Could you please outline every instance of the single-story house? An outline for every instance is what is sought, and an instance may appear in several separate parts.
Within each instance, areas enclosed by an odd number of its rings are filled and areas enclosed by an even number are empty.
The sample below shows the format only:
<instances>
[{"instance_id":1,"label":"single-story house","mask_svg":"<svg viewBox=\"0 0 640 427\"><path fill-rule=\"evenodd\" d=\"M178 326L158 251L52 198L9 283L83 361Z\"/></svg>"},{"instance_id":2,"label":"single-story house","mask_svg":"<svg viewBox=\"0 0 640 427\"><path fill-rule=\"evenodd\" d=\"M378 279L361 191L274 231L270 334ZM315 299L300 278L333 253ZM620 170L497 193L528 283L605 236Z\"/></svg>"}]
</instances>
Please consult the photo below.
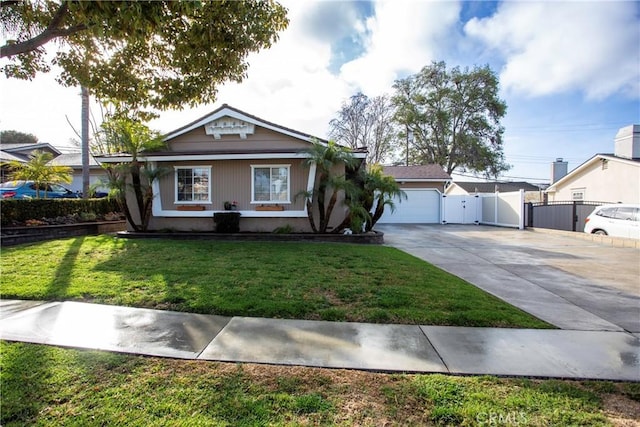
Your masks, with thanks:
<instances>
[{"instance_id":1,"label":"single-story house","mask_svg":"<svg viewBox=\"0 0 640 427\"><path fill-rule=\"evenodd\" d=\"M167 147L166 151L150 152L138 158L149 163L155 168L162 168L166 173L153 182L153 202L149 230L212 231L214 213L225 211L225 204L233 204L240 214L240 231L271 232L279 227L289 226L296 231L310 231L305 198L300 193L314 190L318 176L315 165L304 165L314 141L325 144L325 140L270 122L225 104L212 112L164 136ZM330 226L335 226L344 219L345 208L339 199ZM115 163L131 160L130 156L120 154L112 156L100 156L97 161ZM367 152L354 151L353 156L364 161ZM335 174L345 174L345 166L336 168Z\"/></svg>"},{"instance_id":2,"label":"single-story house","mask_svg":"<svg viewBox=\"0 0 640 427\"><path fill-rule=\"evenodd\" d=\"M455 181L450 184L445 191L445 195L470 195L499 192L506 193L524 190L525 194L525 202L538 202L542 201L542 190L539 186L526 182L477 182Z\"/></svg>"},{"instance_id":3,"label":"single-story house","mask_svg":"<svg viewBox=\"0 0 640 427\"><path fill-rule=\"evenodd\" d=\"M427 165L401 166L383 166L383 173L394 178L406 195L406 199L394 200L395 210L387 208L378 223L441 223L441 197L451 180L451 176L445 172L440 165L430 164Z\"/></svg>"},{"instance_id":4,"label":"single-story house","mask_svg":"<svg viewBox=\"0 0 640 427\"><path fill-rule=\"evenodd\" d=\"M620 129L615 138L615 151L611 154L597 154L549 186L546 191L549 202L560 201L588 201L618 203L640 203L640 125L632 125Z\"/></svg>"},{"instance_id":5,"label":"single-story house","mask_svg":"<svg viewBox=\"0 0 640 427\"><path fill-rule=\"evenodd\" d=\"M82 156L80 152L66 153L48 143L25 144L19 143L0 143L0 161L4 163L12 161L17 161L21 163L27 163L33 155L33 151L41 151L51 153L54 157L48 164L63 166L67 166L72 168L72 183L63 185L73 191L81 193L83 189L82 168ZM90 157L90 184L95 184L106 180L106 174L100 165L91 154ZM6 167L3 164L1 177L3 182L8 179ZM101 186L96 189L99 191L107 191L107 188Z\"/></svg>"},{"instance_id":6,"label":"single-story house","mask_svg":"<svg viewBox=\"0 0 640 427\"><path fill-rule=\"evenodd\" d=\"M16 161L22 163L27 163L33 155L33 151L41 151L51 153L54 157L54 158L63 154L56 148L48 143L25 144L21 143L4 143L0 142L0 161L3 165L0 169L0 181L5 182L8 178L8 173L6 163L13 161Z\"/></svg>"},{"instance_id":7,"label":"single-story house","mask_svg":"<svg viewBox=\"0 0 640 427\"><path fill-rule=\"evenodd\" d=\"M78 152L76 153L63 153L53 159L49 164L70 167L72 168L72 183L64 186L75 192L82 193L83 189L82 158L82 154ZM108 192L108 189L106 185L107 176L105 171L94 157L93 155L89 155L89 179L90 186L96 186L95 191Z\"/></svg>"}]
</instances>

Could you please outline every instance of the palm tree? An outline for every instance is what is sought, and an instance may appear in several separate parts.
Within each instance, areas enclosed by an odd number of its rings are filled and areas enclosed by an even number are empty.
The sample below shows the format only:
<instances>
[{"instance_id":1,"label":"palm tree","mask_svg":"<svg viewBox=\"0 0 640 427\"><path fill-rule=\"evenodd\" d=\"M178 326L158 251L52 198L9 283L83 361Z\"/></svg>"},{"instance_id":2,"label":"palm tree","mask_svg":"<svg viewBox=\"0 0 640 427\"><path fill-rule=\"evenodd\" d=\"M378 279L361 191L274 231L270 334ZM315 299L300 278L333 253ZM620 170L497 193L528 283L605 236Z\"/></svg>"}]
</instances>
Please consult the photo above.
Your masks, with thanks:
<instances>
[{"instance_id":1,"label":"palm tree","mask_svg":"<svg viewBox=\"0 0 640 427\"><path fill-rule=\"evenodd\" d=\"M341 164L348 168L355 166L356 160L348 148L338 145L334 141L330 141L325 145L314 140L312 148L307 151L308 156L304 162L306 166L316 165L317 182L317 187L311 192L304 192L311 226L315 233L316 229L312 211L309 207L313 205L313 199L315 198L318 207L319 217L317 232L326 233L329 225L330 220L339 192L344 191L345 187L345 181L344 176L335 175Z\"/></svg>"},{"instance_id":2,"label":"palm tree","mask_svg":"<svg viewBox=\"0 0 640 427\"><path fill-rule=\"evenodd\" d=\"M349 213L342 223L336 228L336 232L349 228L356 233L363 231L367 232L371 231L384 212L385 207L388 206L392 211L396 208L393 200L397 198L401 200L407 198L406 194L399 187L396 181L390 176L384 175L382 171L382 167L378 165L372 165L366 169L362 169L360 172L358 185L353 184L351 190L347 192L348 196L345 201L349 209Z\"/></svg>"},{"instance_id":3,"label":"palm tree","mask_svg":"<svg viewBox=\"0 0 640 427\"><path fill-rule=\"evenodd\" d=\"M10 170L10 179L17 180L33 181L36 189L36 197L40 198L40 189L44 189L44 197L46 198L46 192L47 184L54 183L65 183L70 184L72 181L72 168L66 166L54 165L48 164L53 160L54 156L50 153L39 150L34 150L31 158L28 162L24 163L15 160L7 163Z\"/></svg>"},{"instance_id":4,"label":"palm tree","mask_svg":"<svg viewBox=\"0 0 640 427\"><path fill-rule=\"evenodd\" d=\"M383 174L383 168L379 165L372 165L364 172L363 183L364 181L363 190L362 205L369 214L369 220L366 222L365 231L371 231L373 227L381 217L384 212L385 206L389 206L392 212L396 209L393 201L396 197L400 200L407 198L406 193L400 189L398 184L393 177Z\"/></svg>"},{"instance_id":5,"label":"palm tree","mask_svg":"<svg viewBox=\"0 0 640 427\"><path fill-rule=\"evenodd\" d=\"M140 155L146 152L154 151L165 146L160 134L151 130L141 123L124 118L118 118L107 121L103 124L105 144L113 153L128 153L131 157L131 161L112 168L109 174L110 188L119 201L131 226L137 231L143 231L147 229L153 199L151 187L152 181L164 174L163 170L154 170L145 162L139 160ZM136 203L136 209L140 220L139 224L134 221L126 197L127 187L126 182L129 175L131 179L131 185ZM147 186L143 185L143 178L146 178Z\"/></svg>"}]
</instances>

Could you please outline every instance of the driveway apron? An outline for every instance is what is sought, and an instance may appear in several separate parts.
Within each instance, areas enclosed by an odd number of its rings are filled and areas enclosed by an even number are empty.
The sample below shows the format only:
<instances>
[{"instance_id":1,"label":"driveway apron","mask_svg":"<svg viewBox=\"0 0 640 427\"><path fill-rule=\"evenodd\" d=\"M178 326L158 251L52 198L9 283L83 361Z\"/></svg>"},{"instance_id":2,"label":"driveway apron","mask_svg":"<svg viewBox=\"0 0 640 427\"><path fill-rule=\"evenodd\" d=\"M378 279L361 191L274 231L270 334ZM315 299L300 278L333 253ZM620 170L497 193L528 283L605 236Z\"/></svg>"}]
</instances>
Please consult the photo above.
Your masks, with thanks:
<instances>
[{"instance_id":1,"label":"driveway apron","mask_svg":"<svg viewBox=\"0 0 640 427\"><path fill-rule=\"evenodd\" d=\"M624 331L640 334L640 250L633 248L619 248L586 241L564 234L473 225L385 225L375 227L384 233L385 244L407 252L457 276L523 310L562 329L593 331Z\"/></svg>"}]
</instances>

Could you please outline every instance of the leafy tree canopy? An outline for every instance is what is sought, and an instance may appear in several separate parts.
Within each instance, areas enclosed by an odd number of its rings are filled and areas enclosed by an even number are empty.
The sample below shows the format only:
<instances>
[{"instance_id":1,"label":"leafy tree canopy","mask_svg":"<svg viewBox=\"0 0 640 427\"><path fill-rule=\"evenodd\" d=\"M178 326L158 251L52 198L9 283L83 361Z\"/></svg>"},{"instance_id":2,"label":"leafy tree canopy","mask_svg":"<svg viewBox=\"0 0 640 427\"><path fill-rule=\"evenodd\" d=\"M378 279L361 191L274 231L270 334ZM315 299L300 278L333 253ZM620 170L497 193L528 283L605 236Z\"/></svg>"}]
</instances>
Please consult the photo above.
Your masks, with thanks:
<instances>
[{"instance_id":1,"label":"leafy tree canopy","mask_svg":"<svg viewBox=\"0 0 640 427\"><path fill-rule=\"evenodd\" d=\"M7 144L38 144L38 138L34 135L21 132L13 130L0 131L0 143Z\"/></svg>"},{"instance_id":2,"label":"leafy tree canopy","mask_svg":"<svg viewBox=\"0 0 640 427\"><path fill-rule=\"evenodd\" d=\"M449 175L456 170L479 172L489 176L496 176L511 167L504 162L502 134L504 130L499 121L506 113L506 103L498 97L499 85L497 75L487 66L462 70L458 67L447 69L445 62L434 62L416 74L395 82L393 101L396 107L396 119L401 126L413 134L413 144L409 149L409 158L412 163L417 164L435 163L441 165Z\"/></svg>"},{"instance_id":3,"label":"leafy tree canopy","mask_svg":"<svg viewBox=\"0 0 640 427\"><path fill-rule=\"evenodd\" d=\"M55 39L57 47L53 63L63 68L58 81L65 86L87 86L96 97L130 109L156 108L161 109L211 102L215 99L217 85L227 80L239 82L244 78L248 67L246 57L251 52L270 47L277 39L277 33L288 25L285 8L271 0L223 1L51 1L40 0L21 1L3 0L0 4L0 13L3 35L7 42L0 50L0 56L10 60L3 68L6 76L32 80L36 73L50 70L44 46Z\"/></svg>"}]
</instances>

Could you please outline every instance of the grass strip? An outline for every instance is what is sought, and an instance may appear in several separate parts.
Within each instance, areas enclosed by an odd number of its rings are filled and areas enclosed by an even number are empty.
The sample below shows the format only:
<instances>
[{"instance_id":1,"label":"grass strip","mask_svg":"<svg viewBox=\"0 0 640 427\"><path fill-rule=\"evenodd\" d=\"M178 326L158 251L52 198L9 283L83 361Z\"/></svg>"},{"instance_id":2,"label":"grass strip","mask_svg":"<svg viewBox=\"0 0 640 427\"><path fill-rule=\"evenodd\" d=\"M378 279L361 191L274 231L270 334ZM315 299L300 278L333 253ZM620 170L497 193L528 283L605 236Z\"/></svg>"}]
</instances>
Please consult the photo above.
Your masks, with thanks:
<instances>
[{"instance_id":1,"label":"grass strip","mask_svg":"<svg viewBox=\"0 0 640 427\"><path fill-rule=\"evenodd\" d=\"M3 299L70 300L220 315L319 320L490 327L547 328L551 326L481 290L465 281L415 257L390 247L324 243L234 242L117 239L111 236L86 236L7 248L2 250L0 283Z\"/></svg>"},{"instance_id":2,"label":"grass strip","mask_svg":"<svg viewBox=\"0 0 640 427\"><path fill-rule=\"evenodd\" d=\"M464 377L437 375L396 375L344 370L175 360L51 347L31 344L0 342L0 382L2 386L0 422L3 426L44 425L88 425L153 426L176 425L200 426L387 425L521 425L525 426L554 425L590 426L631 425L640 417L640 383L628 383L515 379L488 377Z\"/></svg>"}]
</instances>

